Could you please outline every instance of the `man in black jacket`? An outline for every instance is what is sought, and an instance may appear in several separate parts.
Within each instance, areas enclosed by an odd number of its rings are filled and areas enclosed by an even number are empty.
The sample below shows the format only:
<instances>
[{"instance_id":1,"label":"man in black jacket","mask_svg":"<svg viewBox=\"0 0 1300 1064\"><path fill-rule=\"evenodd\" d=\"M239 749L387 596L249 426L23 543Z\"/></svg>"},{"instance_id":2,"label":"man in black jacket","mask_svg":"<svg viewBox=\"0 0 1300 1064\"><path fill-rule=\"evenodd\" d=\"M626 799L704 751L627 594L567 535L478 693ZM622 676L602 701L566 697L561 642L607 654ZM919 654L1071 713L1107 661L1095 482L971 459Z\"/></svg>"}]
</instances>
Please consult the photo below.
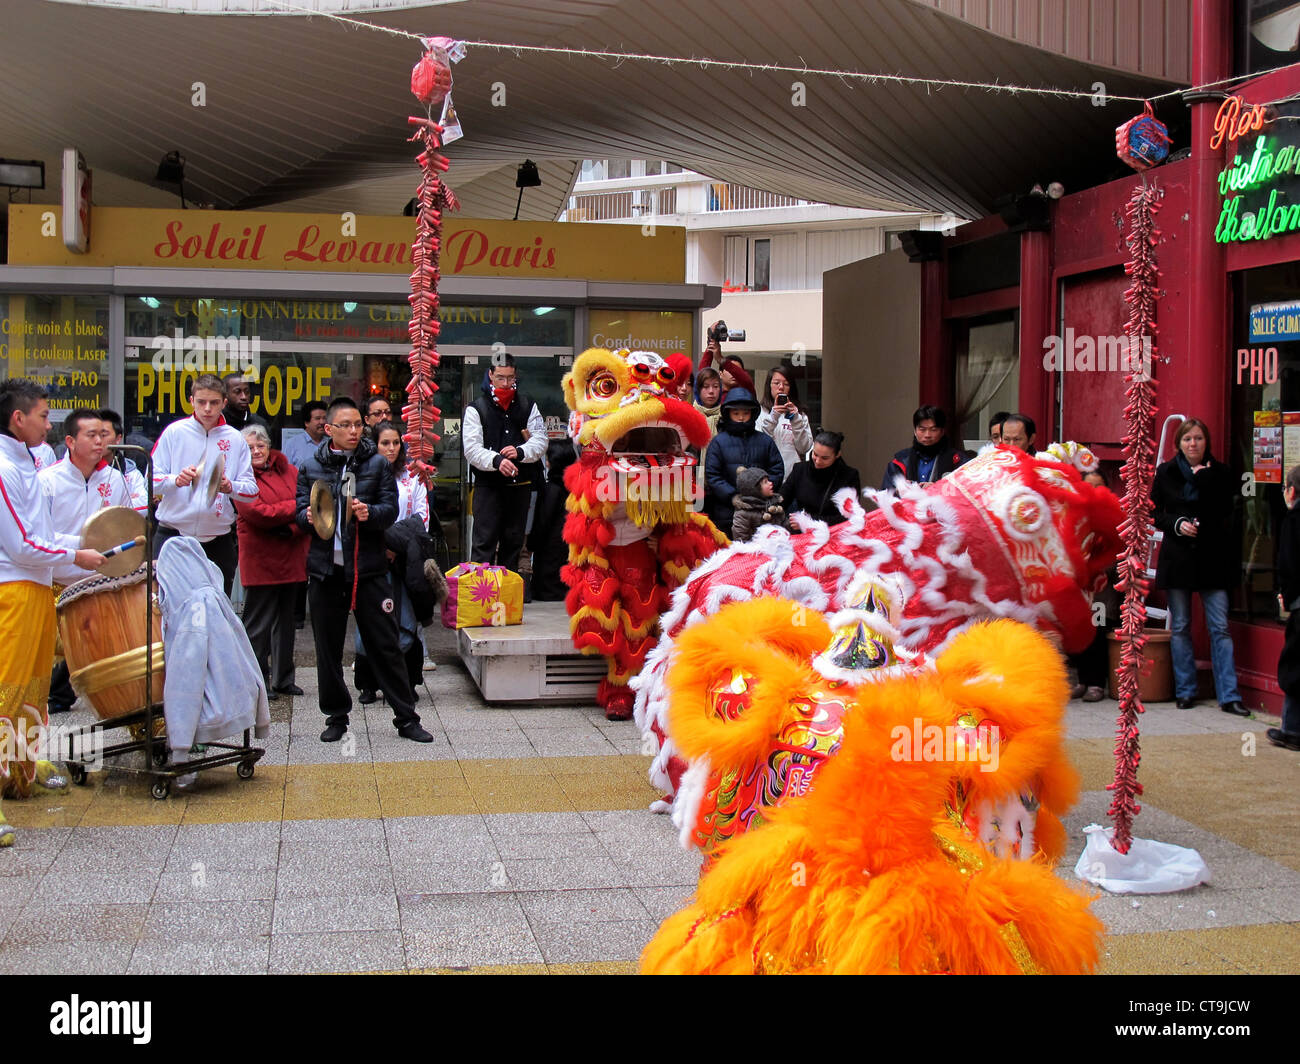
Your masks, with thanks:
<instances>
[{"instance_id":1,"label":"man in black jacket","mask_svg":"<svg viewBox=\"0 0 1300 1064\"><path fill-rule=\"evenodd\" d=\"M394 722L400 736L419 742L432 742L432 736L422 728L399 646L393 599L386 575L385 530L397 520L398 498L392 467L363 433L363 419L354 401L340 397L331 403L327 412L327 438L299 470L297 489L297 521L302 528L315 527L309 504L313 484L319 480L328 484L338 504L335 536L330 540L314 537L308 556L308 593L316 653L320 705L328 720L320 740L336 742L347 732L351 701L341 665L349 611L354 613L376 680L394 711ZM343 512L342 483L349 473L355 480L355 495L350 504L350 515Z\"/></svg>"},{"instance_id":2,"label":"man in black jacket","mask_svg":"<svg viewBox=\"0 0 1300 1064\"><path fill-rule=\"evenodd\" d=\"M965 452L951 444L946 435L946 414L941 408L931 405L922 405L913 414L914 440L909 447L899 451L887 465L881 489L893 489L897 478L920 483L934 483L966 461Z\"/></svg>"},{"instance_id":3,"label":"man in black jacket","mask_svg":"<svg viewBox=\"0 0 1300 1064\"><path fill-rule=\"evenodd\" d=\"M518 391L514 358L507 353L496 357L482 388L483 394L465 409L462 424L462 440L466 460L474 470L473 519L471 562L500 565L517 572L524 540L529 506L534 488L541 483L540 460L547 450L548 439L543 418L534 402Z\"/></svg>"}]
</instances>

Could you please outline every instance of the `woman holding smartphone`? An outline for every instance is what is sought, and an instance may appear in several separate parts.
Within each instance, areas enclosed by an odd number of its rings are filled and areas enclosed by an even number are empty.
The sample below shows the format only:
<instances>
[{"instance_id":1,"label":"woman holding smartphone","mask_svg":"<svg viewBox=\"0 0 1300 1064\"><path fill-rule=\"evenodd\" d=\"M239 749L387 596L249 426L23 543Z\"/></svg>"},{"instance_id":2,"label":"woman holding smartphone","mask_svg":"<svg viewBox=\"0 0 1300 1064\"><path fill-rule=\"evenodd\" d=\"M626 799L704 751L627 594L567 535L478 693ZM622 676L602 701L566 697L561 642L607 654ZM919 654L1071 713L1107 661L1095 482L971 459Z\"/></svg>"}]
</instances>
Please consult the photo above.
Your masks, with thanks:
<instances>
[{"instance_id":1,"label":"woman holding smartphone","mask_svg":"<svg viewBox=\"0 0 1300 1064\"><path fill-rule=\"evenodd\" d=\"M785 362L769 374L767 391L761 400L762 410L757 423L757 430L773 438L781 455L784 467L783 481L789 478L796 464L806 459L813 445L813 439L809 421L799 402L793 367Z\"/></svg>"}]
</instances>

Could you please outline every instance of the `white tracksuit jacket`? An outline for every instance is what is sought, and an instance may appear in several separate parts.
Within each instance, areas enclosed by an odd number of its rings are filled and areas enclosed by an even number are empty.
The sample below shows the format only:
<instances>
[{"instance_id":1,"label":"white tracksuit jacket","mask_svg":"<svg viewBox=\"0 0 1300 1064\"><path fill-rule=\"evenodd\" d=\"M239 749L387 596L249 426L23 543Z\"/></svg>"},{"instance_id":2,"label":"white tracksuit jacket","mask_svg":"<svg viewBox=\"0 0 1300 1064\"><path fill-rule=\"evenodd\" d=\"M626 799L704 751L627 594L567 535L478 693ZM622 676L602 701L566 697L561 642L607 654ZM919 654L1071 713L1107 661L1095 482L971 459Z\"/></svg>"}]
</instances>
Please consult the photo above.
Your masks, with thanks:
<instances>
[{"instance_id":1,"label":"white tracksuit jacket","mask_svg":"<svg viewBox=\"0 0 1300 1064\"><path fill-rule=\"evenodd\" d=\"M233 487L233 497L244 502L256 497L258 490L247 445L238 431L227 424L223 416L211 431L205 431L198 419L192 416L164 428L153 450L153 491L162 498L157 510L158 522L205 543L230 531L237 516L231 499L220 493L210 507L205 505L202 488L179 488L176 483L177 475L188 466L198 466L203 462L205 471L218 454L225 454L225 472Z\"/></svg>"},{"instance_id":2,"label":"white tracksuit jacket","mask_svg":"<svg viewBox=\"0 0 1300 1064\"><path fill-rule=\"evenodd\" d=\"M37 478L51 515L52 526L56 531L79 539L81 531L87 519L103 508L114 506L132 507L131 494L121 473L102 460L87 480L70 460L66 457L39 472ZM52 573L54 583L66 586L88 576L90 572L70 563L58 566ZM116 544L104 544L104 549Z\"/></svg>"},{"instance_id":3,"label":"white tracksuit jacket","mask_svg":"<svg viewBox=\"0 0 1300 1064\"><path fill-rule=\"evenodd\" d=\"M33 456L20 441L0 433L0 582L28 581L47 587L51 584L53 571L58 565L71 563L79 542L78 537L59 534L54 531L52 518L39 484ZM77 570L82 575L88 575L88 570Z\"/></svg>"}]
</instances>

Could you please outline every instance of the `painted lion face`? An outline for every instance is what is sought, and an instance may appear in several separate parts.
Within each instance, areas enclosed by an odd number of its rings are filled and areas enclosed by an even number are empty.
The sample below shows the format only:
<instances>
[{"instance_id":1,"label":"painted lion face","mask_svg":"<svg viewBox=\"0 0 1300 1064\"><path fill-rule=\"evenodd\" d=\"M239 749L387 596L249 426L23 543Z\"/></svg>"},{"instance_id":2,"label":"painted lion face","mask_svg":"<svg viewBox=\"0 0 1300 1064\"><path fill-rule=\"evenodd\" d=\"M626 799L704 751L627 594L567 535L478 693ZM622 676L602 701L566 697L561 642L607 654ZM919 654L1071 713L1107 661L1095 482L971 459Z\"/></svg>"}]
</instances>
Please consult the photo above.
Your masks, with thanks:
<instances>
[{"instance_id":1,"label":"painted lion face","mask_svg":"<svg viewBox=\"0 0 1300 1064\"><path fill-rule=\"evenodd\" d=\"M684 456L687 446L705 447L711 437L706 419L694 407L670 395L675 382L673 371L659 355L649 352L590 348L579 355L563 382L566 402L572 412L569 428L570 434L582 448L598 447L610 455Z\"/></svg>"}]
</instances>

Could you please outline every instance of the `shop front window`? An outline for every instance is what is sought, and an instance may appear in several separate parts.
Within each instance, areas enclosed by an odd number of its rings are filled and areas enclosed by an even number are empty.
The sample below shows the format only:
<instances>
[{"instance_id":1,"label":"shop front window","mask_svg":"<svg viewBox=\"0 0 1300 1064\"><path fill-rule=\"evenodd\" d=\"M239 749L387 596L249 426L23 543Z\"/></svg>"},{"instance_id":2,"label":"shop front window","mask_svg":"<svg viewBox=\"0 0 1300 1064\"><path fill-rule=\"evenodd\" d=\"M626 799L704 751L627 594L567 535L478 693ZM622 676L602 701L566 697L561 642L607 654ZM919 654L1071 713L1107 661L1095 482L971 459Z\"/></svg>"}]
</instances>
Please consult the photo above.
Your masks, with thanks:
<instances>
[{"instance_id":1,"label":"shop front window","mask_svg":"<svg viewBox=\"0 0 1300 1064\"><path fill-rule=\"evenodd\" d=\"M1019 403L1019 359L1017 347L1017 327L1014 312L1005 312L966 322L953 323L957 342L956 373L957 408L952 419L958 430L949 434L955 441L973 445L989 439L989 420L995 413L1017 411Z\"/></svg>"},{"instance_id":2,"label":"shop front window","mask_svg":"<svg viewBox=\"0 0 1300 1064\"><path fill-rule=\"evenodd\" d=\"M1275 569L1278 530L1285 511L1281 488L1289 469L1300 464L1300 263L1290 263L1237 274L1233 350L1227 359L1231 402L1230 439L1223 444L1215 440L1212 454L1230 463L1243 482L1238 527L1241 582L1232 593L1232 610L1247 619L1276 618ZM1203 411L1186 411L1191 416L1206 417Z\"/></svg>"},{"instance_id":3,"label":"shop front window","mask_svg":"<svg viewBox=\"0 0 1300 1064\"><path fill-rule=\"evenodd\" d=\"M200 372L240 373L253 380L252 412L266 422L275 446L300 429L303 405L345 395L360 404L370 395L383 395L398 418L406 400L409 309L408 305L330 301L128 296L124 412L129 430L154 439L168 423L191 414L189 386ZM573 354L574 313L571 308L516 306L442 306L437 398L443 417L437 430L442 438L435 451L435 507L454 557L460 554L467 490L459 429L464 407L478 396L482 374L495 350L509 351L519 360L521 385L558 434L563 435L568 413L562 394L563 359Z\"/></svg>"},{"instance_id":4,"label":"shop front window","mask_svg":"<svg viewBox=\"0 0 1300 1064\"><path fill-rule=\"evenodd\" d=\"M102 408L108 404L108 295L37 295L0 293L0 380L25 377L42 385L48 391L52 428L49 441L56 446L63 442L62 422L71 410L79 407Z\"/></svg>"}]
</instances>

